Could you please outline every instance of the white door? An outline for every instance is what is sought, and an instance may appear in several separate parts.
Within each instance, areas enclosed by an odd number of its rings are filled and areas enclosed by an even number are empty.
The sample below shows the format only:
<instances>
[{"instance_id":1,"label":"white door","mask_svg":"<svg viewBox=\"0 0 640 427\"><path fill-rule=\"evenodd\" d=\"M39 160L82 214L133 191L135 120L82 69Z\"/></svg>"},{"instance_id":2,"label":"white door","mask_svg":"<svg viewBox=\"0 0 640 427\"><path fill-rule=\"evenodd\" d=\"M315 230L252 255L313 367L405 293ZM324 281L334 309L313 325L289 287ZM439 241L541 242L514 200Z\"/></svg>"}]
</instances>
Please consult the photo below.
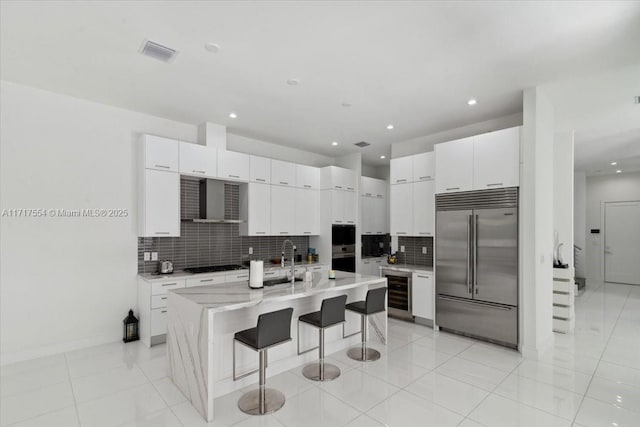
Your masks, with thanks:
<instances>
[{"instance_id":1,"label":"white door","mask_svg":"<svg viewBox=\"0 0 640 427\"><path fill-rule=\"evenodd\" d=\"M519 151L520 127L515 127L498 131L482 134L474 137L473 189L478 190L506 187L519 186Z\"/></svg>"},{"instance_id":2,"label":"white door","mask_svg":"<svg viewBox=\"0 0 640 427\"><path fill-rule=\"evenodd\" d=\"M390 180L391 184L400 184L412 182L413 178L413 156L407 156L405 157L397 158L390 160Z\"/></svg>"},{"instance_id":3,"label":"white door","mask_svg":"<svg viewBox=\"0 0 640 427\"><path fill-rule=\"evenodd\" d=\"M250 181L254 182L270 184L271 182L271 159L257 156L250 155Z\"/></svg>"},{"instance_id":4,"label":"white door","mask_svg":"<svg viewBox=\"0 0 640 427\"><path fill-rule=\"evenodd\" d=\"M604 245L605 267L605 281L610 282L640 285L640 201L636 202L615 202L605 203L605 241Z\"/></svg>"},{"instance_id":5,"label":"white door","mask_svg":"<svg viewBox=\"0 0 640 427\"><path fill-rule=\"evenodd\" d=\"M295 235L320 235L320 192L316 190L301 189L299 188L295 190L296 197L295 204Z\"/></svg>"},{"instance_id":6,"label":"white door","mask_svg":"<svg viewBox=\"0 0 640 427\"><path fill-rule=\"evenodd\" d=\"M179 173L157 171L157 170L146 169L144 172L144 217L143 230L139 235L145 237L180 237L180 177Z\"/></svg>"},{"instance_id":7,"label":"white door","mask_svg":"<svg viewBox=\"0 0 640 427\"><path fill-rule=\"evenodd\" d=\"M396 235L411 236L413 231L413 188L412 184L398 184L391 186L390 199L390 231L392 235Z\"/></svg>"},{"instance_id":8,"label":"white door","mask_svg":"<svg viewBox=\"0 0 640 427\"><path fill-rule=\"evenodd\" d=\"M215 178L217 173L217 150L214 148L192 143L180 142L179 149L179 170L181 174L193 176Z\"/></svg>"},{"instance_id":9,"label":"white door","mask_svg":"<svg viewBox=\"0 0 640 427\"><path fill-rule=\"evenodd\" d=\"M437 144L434 146L435 156L436 182L436 194L472 190L473 184L474 150L474 137L468 137L463 139Z\"/></svg>"},{"instance_id":10,"label":"white door","mask_svg":"<svg viewBox=\"0 0 640 427\"><path fill-rule=\"evenodd\" d=\"M248 211L246 227L246 235L252 236L261 235L269 235L271 228L271 187L269 184L251 183L248 186ZM243 223L241 230L245 228Z\"/></svg>"},{"instance_id":11,"label":"white door","mask_svg":"<svg viewBox=\"0 0 640 427\"><path fill-rule=\"evenodd\" d=\"M434 197L435 187L435 183L432 179L431 181L421 181L413 183L413 236L433 236L435 232L434 215L435 217L435 201Z\"/></svg>"},{"instance_id":12,"label":"white door","mask_svg":"<svg viewBox=\"0 0 640 427\"><path fill-rule=\"evenodd\" d=\"M293 235L295 232L295 205L296 189L292 187L271 185L271 235Z\"/></svg>"}]
</instances>

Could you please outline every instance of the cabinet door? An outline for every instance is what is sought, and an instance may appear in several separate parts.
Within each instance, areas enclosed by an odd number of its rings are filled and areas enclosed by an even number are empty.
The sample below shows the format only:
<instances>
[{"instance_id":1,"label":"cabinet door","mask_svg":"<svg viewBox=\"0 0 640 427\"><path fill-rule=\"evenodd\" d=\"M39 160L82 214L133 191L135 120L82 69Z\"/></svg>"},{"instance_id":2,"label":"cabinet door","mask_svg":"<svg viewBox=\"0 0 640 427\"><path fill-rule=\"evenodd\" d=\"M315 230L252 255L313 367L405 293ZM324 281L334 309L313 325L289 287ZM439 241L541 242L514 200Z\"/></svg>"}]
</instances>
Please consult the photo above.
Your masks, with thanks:
<instances>
[{"instance_id":1,"label":"cabinet door","mask_svg":"<svg viewBox=\"0 0 640 427\"><path fill-rule=\"evenodd\" d=\"M271 182L271 159L263 157L256 156L250 155L250 181L254 182L270 184Z\"/></svg>"},{"instance_id":2,"label":"cabinet door","mask_svg":"<svg viewBox=\"0 0 640 427\"><path fill-rule=\"evenodd\" d=\"M217 150L214 148L196 144L180 142L179 147L179 168L180 174L194 176L213 178L217 177Z\"/></svg>"},{"instance_id":3,"label":"cabinet door","mask_svg":"<svg viewBox=\"0 0 640 427\"><path fill-rule=\"evenodd\" d=\"M295 235L320 235L320 192L316 190L303 189L299 188L295 190L296 197L295 204Z\"/></svg>"},{"instance_id":4,"label":"cabinet door","mask_svg":"<svg viewBox=\"0 0 640 427\"><path fill-rule=\"evenodd\" d=\"M371 198L371 203L370 208L373 213L373 221L371 227L372 234L386 234L388 228L387 223L387 206L388 200L380 198Z\"/></svg>"},{"instance_id":5,"label":"cabinet door","mask_svg":"<svg viewBox=\"0 0 640 427\"><path fill-rule=\"evenodd\" d=\"M403 157L391 159L390 164L390 172L391 184L396 184L407 183L412 182L413 178L413 156L406 156L408 157Z\"/></svg>"},{"instance_id":6,"label":"cabinet door","mask_svg":"<svg viewBox=\"0 0 640 427\"><path fill-rule=\"evenodd\" d=\"M247 222L240 225L240 234L245 235L254 236L269 235L271 228L271 187L269 184L255 183L248 183L246 190L241 189L240 210L240 217Z\"/></svg>"},{"instance_id":7,"label":"cabinet door","mask_svg":"<svg viewBox=\"0 0 640 427\"><path fill-rule=\"evenodd\" d=\"M300 188L309 189L313 189L315 190L320 188L320 169L315 167L304 165L296 165L296 187Z\"/></svg>"},{"instance_id":8,"label":"cabinet door","mask_svg":"<svg viewBox=\"0 0 640 427\"><path fill-rule=\"evenodd\" d=\"M218 150L218 177L227 180L234 180L248 182L249 180L250 160L247 154L223 150Z\"/></svg>"},{"instance_id":9,"label":"cabinet door","mask_svg":"<svg viewBox=\"0 0 640 427\"><path fill-rule=\"evenodd\" d=\"M344 213L343 213L346 224L351 224L355 225L357 222L357 216L356 218L358 195L353 191L346 191L343 196L344 204Z\"/></svg>"},{"instance_id":10,"label":"cabinet door","mask_svg":"<svg viewBox=\"0 0 640 427\"><path fill-rule=\"evenodd\" d=\"M144 188L141 197L144 197L143 204L142 237L176 237L180 236L180 176L178 173L168 172L146 169L144 172Z\"/></svg>"},{"instance_id":11,"label":"cabinet door","mask_svg":"<svg viewBox=\"0 0 640 427\"><path fill-rule=\"evenodd\" d=\"M354 171L350 169L342 168L336 168L338 174L337 181L342 188L347 191L356 191L356 175Z\"/></svg>"},{"instance_id":12,"label":"cabinet door","mask_svg":"<svg viewBox=\"0 0 640 427\"><path fill-rule=\"evenodd\" d=\"M157 170L178 172L179 168L179 142L175 140L151 135L142 135L142 155L145 169L153 169Z\"/></svg>"},{"instance_id":13,"label":"cabinet door","mask_svg":"<svg viewBox=\"0 0 640 427\"><path fill-rule=\"evenodd\" d=\"M342 190L330 190L331 194L331 220L332 224L346 224L345 216L346 196L347 192Z\"/></svg>"},{"instance_id":14,"label":"cabinet door","mask_svg":"<svg viewBox=\"0 0 640 427\"><path fill-rule=\"evenodd\" d=\"M392 235L404 235L408 236L412 235L413 215L413 186L410 184L391 185L390 204L390 231Z\"/></svg>"},{"instance_id":15,"label":"cabinet door","mask_svg":"<svg viewBox=\"0 0 640 427\"><path fill-rule=\"evenodd\" d=\"M167 316L168 308L159 308L151 310L151 316L150 334L152 337L155 336L165 334L167 333Z\"/></svg>"},{"instance_id":16,"label":"cabinet door","mask_svg":"<svg viewBox=\"0 0 640 427\"><path fill-rule=\"evenodd\" d=\"M375 208L374 204L376 199L372 197L361 196L361 201L362 213L361 230L361 234L374 234L375 226Z\"/></svg>"},{"instance_id":17,"label":"cabinet door","mask_svg":"<svg viewBox=\"0 0 640 427\"><path fill-rule=\"evenodd\" d=\"M276 185L295 186L296 176L296 165L293 163L277 160L271 160L271 180L272 184Z\"/></svg>"},{"instance_id":18,"label":"cabinet door","mask_svg":"<svg viewBox=\"0 0 640 427\"><path fill-rule=\"evenodd\" d=\"M423 153L412 156L413 158L413 182L419 181L430 180L435 179L435 156L434 152L426 152L428 153Z\"/></svg>"},{"instance_id":19,"label":"cabinet door","mask_svg":"<svg viewBox=\"0 0 640 427\"><path fill-rule=\"evenodd\" d=\"M376 258L372 269L372 275L380 277L380 267L386 265L386 257L382 257L380 258Z\"/></svg>"},{"instance_id":20,"label":"cabinet door","mask_svg":"<svg viewBox=\"0 0 640 427\"><path fill-rule=\"evenodd\" d=\"M293 235L295 231L295 195L296 189L292 187L271 185L271 235Z\"/></svg>"},{"instance_id":21,"label":"cabinet door","mask_svg":"<svg viewBox=\"0 0 640 427\"><path fill-rule=\"evenodd\" d=\"M431 320L433 319L433 288L432 275L424 273L414 273L412 276L412 315Z\"/></svg>"},{"instance_id":22,"label":"cabinet door","mask_svg":"<svg viewBox=\"0 0 640 427\"><path fill-rule=\"evenodd\" d=\"M434 222L435 212L435 181L419 181L413 183L413 236L433 236L435 233L435 226Z\"/></svg>"},{"instance_id":23,"label":"cabinet door","mask_svg":"<svg viewBox=\"0 0 640 427\"><path fill-rule=\"evenodd\" d=\"M484 134L474 137L474 164L473 168L474 174L474 189L479 190L494 188L519 186L519 153L520 127L516 127Z\"/></svg>"},{"instance_id":24,"label":"cabinet door","mask_svg":"<svg viewBox=\"0 0 640 427\"><path fill-rule=\"evenodd\" d=\"M382 198L386 199L387 198L388 188L388 182L383 180L374 180L373 192L373 196L378 198Z\"/></svg>"},{"instance_id":25,"label":"cabinet door","mask_svg":"<svg viewBox=\"0 0 640 427\"><path fill-rule=\"evenodd\" d=\"M436 193L446 193L472 190L473 186L473 157L474 141L473 137L470 137L435 145L436 179Z\"/></svg>"},{"instance_id":26,"label":"cabinet door","mask_svg":"<svg viewBox=\"0 0 640 427\"><path fill-rule=\"evenodd\" d=\"M360 195L363 196L374 197L375 187L375 183L373 178L366 177L362 176L360 182Z\"/></svg>"}]
</instances>

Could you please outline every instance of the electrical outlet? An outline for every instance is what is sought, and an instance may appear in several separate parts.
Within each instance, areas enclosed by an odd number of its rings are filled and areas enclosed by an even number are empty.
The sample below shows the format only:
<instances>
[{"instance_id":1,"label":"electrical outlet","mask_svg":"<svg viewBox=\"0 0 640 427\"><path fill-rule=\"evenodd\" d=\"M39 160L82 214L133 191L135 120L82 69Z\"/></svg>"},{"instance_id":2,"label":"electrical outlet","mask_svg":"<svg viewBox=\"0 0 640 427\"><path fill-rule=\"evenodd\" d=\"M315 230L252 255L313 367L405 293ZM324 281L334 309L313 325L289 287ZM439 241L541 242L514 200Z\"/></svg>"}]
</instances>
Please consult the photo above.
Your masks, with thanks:
<instances>
[{"instance_id":1,"label":"electrical outlet","mask_svg":"<svg viewBox=\"0 0 640 427\"><path fill-rule=\"evenodd\" d=\"M427 247L422 247L422 254L427 254Z\"/></svg>"},{"instance_id":2,"label":"electrical outlet","mask_svg":"<svg viewBox=\"0 0 640 427\"><path fill-rule=\"evenodd\" d=\"M253 249L254 248L250 247L248 249L248 254L251 255L253 254Z\"/></svg>"},{"instance_id":3,"label":"electrical outlet","mask_svg":"<svg viewBox=\"0 0 640 427\"><path fill-rule=\"evenodd\" d=\"M402 245L400 247L400 252L404 253L405 251L405 247L406 246Z\"/></svg>"},{"instance_id":4,"label":"electrical outlet","mask_svg":"<svg viewBox=\"0 0 640 427\"><path fill-rule=\"evenodd\" d=\"M144 261L149 261L151 260L151 256L150 252L144 252Z\"/></svg>"},{"instance_id":5,"label":"electrical outlet","mask_svg":"<svg viewBox=\"0 0 640 427\"><path fill-rule=\"evenodd\" d=\"M151 252L151 260L153 261L157 261L158 259L158 252Z\"/></svg>"}]
</instances>

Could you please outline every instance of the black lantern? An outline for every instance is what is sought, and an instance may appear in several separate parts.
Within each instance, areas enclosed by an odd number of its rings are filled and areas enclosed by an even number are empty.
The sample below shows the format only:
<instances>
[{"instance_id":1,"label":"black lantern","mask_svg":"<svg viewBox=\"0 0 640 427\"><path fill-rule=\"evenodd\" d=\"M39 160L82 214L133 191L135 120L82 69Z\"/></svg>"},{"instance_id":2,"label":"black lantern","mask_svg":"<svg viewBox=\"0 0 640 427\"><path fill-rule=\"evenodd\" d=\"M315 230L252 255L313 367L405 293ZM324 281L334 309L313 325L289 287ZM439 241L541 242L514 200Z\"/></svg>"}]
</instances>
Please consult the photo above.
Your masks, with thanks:
<instances>
[{"instance_id":1,"label":"black lantern","mask_svg":"<svg viewBox=\"0 0 640 427\"><path fill-rule=\"evenodd\" d=\"M123 320L124 326L124 331L123 340L125 343L133 341L139 340L138 327L139 323L137 318L133 315L133 311L129 309L129 315Z\"/></svg>"}]
</instances>

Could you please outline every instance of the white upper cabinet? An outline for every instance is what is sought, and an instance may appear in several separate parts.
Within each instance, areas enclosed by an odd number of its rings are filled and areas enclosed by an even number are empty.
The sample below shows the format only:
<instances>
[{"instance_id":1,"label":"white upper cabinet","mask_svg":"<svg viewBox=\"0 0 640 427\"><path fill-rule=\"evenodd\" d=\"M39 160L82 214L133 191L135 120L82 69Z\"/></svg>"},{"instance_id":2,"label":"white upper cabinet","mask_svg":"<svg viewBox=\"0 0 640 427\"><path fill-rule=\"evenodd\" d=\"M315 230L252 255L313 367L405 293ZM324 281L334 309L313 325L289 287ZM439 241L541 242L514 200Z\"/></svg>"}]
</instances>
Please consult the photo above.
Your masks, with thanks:
<instances>
[{"instance_id":1,"label":"white upper cabinet","mask_svg":"<svg viewBox=\"0 0 640 427\"><path fill-rule=\"evenodd\" d=\"M300 188L309 189L320 189L320 169L312 166L302 165L298 164L296 167L296 187Z\"/></svg>"},{"instance_id":2,"label":"white upper cabinet","mask_svg":"<svg viewBox=\"0 0 640 427\"><path fill-rule=\"evenodd\" d=\"M431 180L435 179L435 156L434 152L427 152L412 156L413 160L413 182Z\"/></svg>"},{"instance_id":3,"label":"white upper cabinet","mask_svg":"<svg viewBox=\"0 0 640 427\"><path fill-rule=\"evenodd\" d=\"M218 150L218 177L227 180L234 180L247 182L249 181L250 159L249 155L242 153L224 150Z\"/></svg>"},{"instance_id":4,"label":"white upper cabinet","mask_svg":"<svg viewBox=\"0 0 640 427\"><path fill-rule=\"evenodd\" d=\"M250 155L250 182L264 183L268 184L271 183L271 159L252 155Z\"/></svg>"},{"instance_id":5,"label":"white upper cabinet","mask_svg":"<svg viewBox=\"0 0 640 427\"><path fill-rule=\"evenodd\" d=\"M446 193L464 191L469 191L473 189L474 144L474 136L435 145L436 181L436 193Z\"/></svg>"},{"instance_id":6,"label":"white upper cabinet","mask_svg":"<svg viewBox=\"0 0 640 427\"><path fill-rule=\"evenodd\" d=\"M193 143L179 142L179 174L212 178L217 177L217 149Z\"/></svg>"},{"instance_id":7,"label":"white upper cabinet","mask_svg":"<svg viewBox=\"0 0 640 427\"><path fill-rule=\"evenodd\" d=\"M413 156L407 156L405 157L391 159L390 164L390 181L392 185L397 184L408 183L413 181Z\"/></svg>"},{"instance_id":8,"label":"white upper cabinet","mask_svg":"<svg viewBox=\"0 0 640 427\"><path fill-rule=\"evenodd\" d=\"M411 236L413 232L413 185L409 184L400 184L398 185L391 185L390 200L390 233L393 235Z\"/></svg>"},{"instance_id":9,"label":"white upper cabinet","mask_svg":"<svg viewBox=\"0 0 640 427\"><path fill-rule=\"evenodd\" d=\"M146 169L151 169L175 172L179 172L179 141L167 138L150 135L142 135L141 140L141 155L142 163Z\"/></svg>"},{"instance_id":10,"label":"white upper cabinet","mask_svg":"<svg viewBox=\"0 0 640 427\"><path fill-rule=\"evenodd\" d=\"M474 137L474 167L473 172L474 189L478 190L505 187L519 186L519 155L520 127L511 128L479 135Z\"/></svg>"},{"instance_id":11,"label":"white upper cabinet","mask_svg":"<svg viewBox=\"0 0 640 427\"><path fill-rule=\"evenodd\" d=\"M246 222L240 224L239 230L241 235L250 236L271 235L271 185L267 184L250 182L249 184L240 186L240 219Z\"/></svg>"},{"instance_id":12,"label":"white upper cabinet","mask_svg":"<svg viewBox=\"0 0 640 427\"><path fill-rule=\"evenodd\" d=\"M356 187L356 175L354 171L349 169L334 166L330 166L321 169L321 189L333 189L351 191L355 191Z\"/></svg>"},{"instance_id":13,"label":"white upper cabinet","mask_svg":"<svg viewBox=\"0 0 640 427\"><path fill-rule=\"evenodd\" d=\"M412 234L415 236L434 236L435 232L435 225L434 221L435 213L435 182L431 180L429 181L420 181L412 183L413 189L413 227Z\"/></svg>"},{"instance_id":14,"label":"white upper cabinet","mask_svg":"<svg viewBox=\"0 0 640 427\"><path fill-rule=\"evenodd\" d=\"M387 200L380 198L365 196L361 197L362 216L361 229L363 234L385 234L387 231Z\"/></svg>"},{"instance_id":15,"label":"white upper cabinet","mask_svg":"<svg viewBox=\"0 0 640 427\"><path fill-rule=\"evenodd\" d=\"M296 194L295 201L295 235L320 235L320 191L300 188L295 190Z\"/></svg>"},{"instance_id":16,"label":"white upper cabinet","mask_svg":"<svg viewBox=\"0 0 640 427\"><path fill-rule=\"evenodd\" d=\"M140 172L139 211L138 236L143 237L180 237L180 174L149 169L145 169Z\"/></svg>"},{"instance_id":17,"label":"white upper cabinet","mask_svg":"<svg viewBox=\"0 0 640 427\"><path fill-rule=\"evenodd\" d=\"M296 183L296 164L288 162L277 160L272 159L271 164L271 180L272 184L277 185L281 185L290 186L294 187Z\"/></svg>"},{"instance_id":18,"label":"white upper cabinet","mask_svg":"<svg viewBox=\"0 0 640 427\"><path fill-rule=\"evenodd\" d=\"M356 224L356 208L358 195L351 191L337 190L331 190L332 224Z\"/></svg>"},{"instance_id":19,"label":"white upper cabinet","mask_svg":"<svg viewBox=\"0 0 640 427\"><path fill-rule=\"evenodd\" d=\"M295 234L295 204L296 190L294 187L275 185L271 185L271 235L291 235Z\"/></svg>"},{"instance_id":20,"label":"white upper cabinet","mask_svg":"<svg viewBox=\"0 0 640 427\"><path fill-rule=\"evenodd\" d=\"M361 177L360 193L362 196L371 197L386 198L387 188L387 181L377 179L368 177Z\"/></svg>"}]
</instances>

